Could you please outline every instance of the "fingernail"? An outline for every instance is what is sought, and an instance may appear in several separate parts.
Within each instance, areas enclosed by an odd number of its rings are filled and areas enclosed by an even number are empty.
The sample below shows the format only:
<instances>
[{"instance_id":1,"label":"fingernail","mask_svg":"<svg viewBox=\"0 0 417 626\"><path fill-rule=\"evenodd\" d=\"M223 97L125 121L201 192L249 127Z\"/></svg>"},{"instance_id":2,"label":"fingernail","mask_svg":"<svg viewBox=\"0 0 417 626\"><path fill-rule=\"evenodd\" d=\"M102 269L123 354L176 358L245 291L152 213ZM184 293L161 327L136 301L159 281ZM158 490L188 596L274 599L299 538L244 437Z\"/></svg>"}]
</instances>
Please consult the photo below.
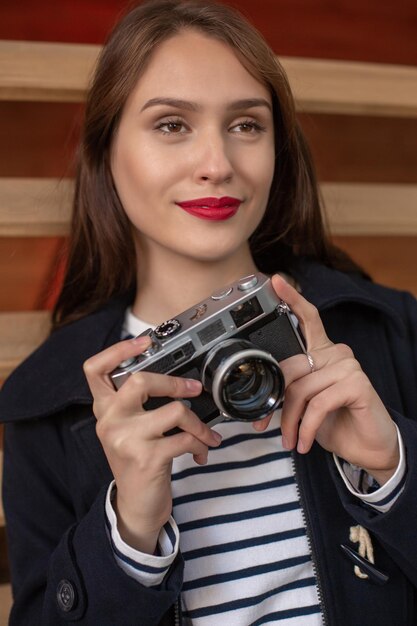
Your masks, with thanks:
<instances>
[{"instance_id":1,"label":"fingernail","mask_svg":"<svg viewBox=\"0 0 417 626\"><path fill-rule=\"evenodd\" d=\"M277 273L272 277L277 277L282 281L287 284L288 284L288 280L281 274Z\"/></svg>"},{"instance_id":2,"label":"fingernail","mask_svg":"<svg viewBox=\"0 0 417 626\"><path fill-rule=\"evenodd\" d=\"M213 437L216 441L216 442L220 444L222 441L222 437L217 431L211 430Z\"/></svg>"},{"instance_id":3,"label":"fingernail","mask_svg":"<svg viewBox=\"0 0 417 626\"><path fill-rule=\"evenodd\" d=\"M185 381L186 388L191 391L194 391L201 390L202 385L200 381L193 379L184 379Z\"/></svg>"},{"instance_id":4,"label":"fingernail","mask_svg":"<svg viewBox=\"0 0 417 626\"><path fill-rule=\"evenodd\" d=\"M290 448L289 442L286 436L282 435L282 444L283 448L287 449L291 449Z\"/></svg>"},{"instance_id":5,"label":"fingernail","mask_svg":"<svg viewBox=\"0 0 417 626\"><path fill-rule=\"evenodd\" d=\"M304 443L300 438L297 445L297 451L300 453L304 453L306 449L306 447Z\"/></svg>"},{"instance_id":6,"label":"fingernail","mask_svg":"<svg viewBox=\"0 0 417 626\"><path fill-rule=\"evenodd\" d=\"M149 343L149 337L147 336L139 336L132 339L131 338L131 343L136 346L138 346L138 347L146 344Z\"/></svg>"}]
</instances>

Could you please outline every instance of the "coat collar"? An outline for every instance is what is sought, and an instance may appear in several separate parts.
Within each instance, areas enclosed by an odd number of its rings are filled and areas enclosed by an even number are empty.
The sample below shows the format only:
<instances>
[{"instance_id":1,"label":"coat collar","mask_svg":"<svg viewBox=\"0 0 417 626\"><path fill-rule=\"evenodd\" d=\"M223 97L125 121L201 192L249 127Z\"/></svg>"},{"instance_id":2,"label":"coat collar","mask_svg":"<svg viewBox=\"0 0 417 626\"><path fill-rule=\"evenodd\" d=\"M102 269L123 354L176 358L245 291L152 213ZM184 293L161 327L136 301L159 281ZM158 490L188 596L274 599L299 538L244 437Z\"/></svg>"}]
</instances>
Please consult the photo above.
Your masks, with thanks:
<instances>
[{"instance_id":1,"label":"coat collar","mask_svg":"<svg viewBox=\"0 0 417 626\"><path fill-rule=\"evenodd\" d=\"M130 302L130 297L114 299L104 308L96 312L53 332L47 340L27 359L17 368L5 383L0 394L0 421L10 421L47 416L63 410L73 405L92 404L92 397L83 372L83 364L86 359L119 340L126 308ZM376 309L396 323L400 318L395 309L396 297L393 291L374 284L356 275L345 274L310 261L300 260L293 272L294 277L301 287L303 295L321 311L326 310L345 302L352 302Z\"/></svg>"},{"instance_id":2,"label":"coat collar","mask_svg":"<svg viewBox=\"0 0 417 626\"><path fill-rule=\"evenodd\" d=\"M92 404L92 397L83 370L83 364L86 359L114 343L120 340L125 309L129 304L129 298L113 299L105 308L52 332L48 339L19 366L4 383L0 396L0 421L9 421L47 416L63 410L72 405Z\"/></svg>"},{"instance_id":3,"label":"coat collar","mask_svg":"<svg viewBox=\"0 0 417 626\"><path fill-rule=\"evenodd\" d=\"M297 263L292 273L295 279L300 286L303 296L317 307L320 312L346 302L355 303L369 307L381 312L396 324L404 325L399 317L400 311L398 307L398 292L375 283L363 277L358 273L346 273L332 269L317 262L301 258Z\"/></svg>"}]
</instances>

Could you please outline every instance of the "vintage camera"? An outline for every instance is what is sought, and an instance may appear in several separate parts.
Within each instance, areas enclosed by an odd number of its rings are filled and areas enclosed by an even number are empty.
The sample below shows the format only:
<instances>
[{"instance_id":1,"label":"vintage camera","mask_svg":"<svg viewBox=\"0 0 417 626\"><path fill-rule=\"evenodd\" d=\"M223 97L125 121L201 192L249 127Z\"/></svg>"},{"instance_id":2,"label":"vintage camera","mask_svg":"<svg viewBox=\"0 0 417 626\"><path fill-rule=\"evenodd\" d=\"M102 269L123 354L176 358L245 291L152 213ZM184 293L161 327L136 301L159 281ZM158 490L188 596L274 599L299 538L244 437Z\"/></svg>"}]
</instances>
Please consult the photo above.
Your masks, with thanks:
<instances>
[{"instance_id":1,"label":"vintage camera","mask_svg":"<svg viewBox=\"0 0 417 626\"><path fill-rule=\"evenodd\" d=\"M289 307L277 297L269 278L260 272L243 278L215 292L205 300L177 316L144 333L149 335L152 341L151 346L136 358L124 362L112 372L111 377L116 389L120 387L130 375L142 370L198 379L202 381L203 391L198 397L182 400L209 426L224 420L254 421L262 419L278 407L283 397L285 382L278 362L288 357L305 352L304 344L291 318ZM152 409L171 401L172 398L152 398L145 405L145 409Z\"/></svg>"}]
</instances>

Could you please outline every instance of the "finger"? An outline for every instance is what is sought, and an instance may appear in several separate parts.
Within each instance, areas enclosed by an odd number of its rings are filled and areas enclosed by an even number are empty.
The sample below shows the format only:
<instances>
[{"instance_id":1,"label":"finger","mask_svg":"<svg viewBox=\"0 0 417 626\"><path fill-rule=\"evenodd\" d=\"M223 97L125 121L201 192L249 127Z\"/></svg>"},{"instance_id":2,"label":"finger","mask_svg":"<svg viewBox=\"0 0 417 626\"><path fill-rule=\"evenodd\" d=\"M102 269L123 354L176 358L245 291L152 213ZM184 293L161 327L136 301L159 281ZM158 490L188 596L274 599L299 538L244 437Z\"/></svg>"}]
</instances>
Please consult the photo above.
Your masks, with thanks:
<instances>
[{"instance_id":1,"label":"finger","mask_svg":"<svg viewBox=\"0 0 417 626\"><path fill-rule=\"evenodd\" d=\"M150 343L150 339L146 336L122 341L113 345L85 361L83 367L85 375L91 391L94 397L101 393L115 392L114 386L109 377L109 374L124 361L137 356L149 347Z\"/></svg>"},{"instance_id":2,"label":"finger","mask_svg":"<svg viewBox=\"0 0 417 626\"><path fill-rule=\"evenodd\" d=\"M142 410L144 405L149 398L154 397L185 398L188 397L194 397L200 394L202 390L202 386L201 382L197 380L143 371L139 371L130 376L118 392L120 399L121 405L126 409Z\"/></svg>"},{"instance_id":3,"label":"finger","mask_svg":"<svg viewBox=\"0 0 417 626\"><path fill-rule=\"evenodd\" d=\"M261 432L265 431L268 427L272 418L273 414L273 411L272 413L258 421L254 421L252 425L254 430Z\"/></svg>"},{"instance_id":4,"label":"finger","mask_svg":"<svg viewBox=\"0 0 417 626\"><path fill-rule=\"evenodd\" d=\"M350 404L353 399L351 390L347 388L346 382L343 380L329 387L320 393L314 396L308 403L302 420L299 428L297 448L298 452L305 453L309 451L317 435L318 430L328 416L332 413Z\"/></svg>"},{"instance_id":5,"label":"finger","mask_svg":"<svg viewBox=\"0 0 417 626\"><path fill-rule=\"evenodd\" d=\"M305 354L297 354L280 362L279 365L284 377L285 385L286 389L295 381L312 373L309 363ZM319 361L315 362L315 369L320 369Z\"/></svg>"},{"instance_id":6,"label":"finger","mask_svg":"<svg viewBox=\"0 0 417 626\"><path fill-rule=\"evenodd\" d=\"M160 443L160 450L163 458L166 463L171 461L173 459L188 453L192 454L196 463L203 465L207 463L208 453L208 446L188 433L182 432L166 438Z\"/></svg>"},{"instance_id":7,"label":"finger","mask_svg":"<svg viewBox=\"0 0 417 626\"><path fill-rule=\"evenodd\" d=\"M306 407L311 400L322 392L336 384L345 380L355 371L361 371L359 363L353 359L346 359L333 366L321 369L295 381L287 388L281 416L281 429L285 445L289 449L294 448L297 442L298 428L300 420L305 418L305 411Z\"/></svg>"},{"instance_id":8,"label":"finger","mask_svg":"<svg viewBox=\"0 0 417 626\"><path fill-rule=\"evenodd\" d=\"M329 345L320 349L312 350L309 353L313 360L314 366L314 371L318 371L330 365L336 365L341 362L348 361L356 363L356 367L360 367L354 356L352 349L348 346L342 343L336 344L330 343ZM311 374L312 370L309 362L305 354L299 354L288 358L280 362L280 367L284 377L286 389L295 381ZM348 367L347 372L351 371Z\"/></svg>"},{"instance_id":9,"label":"finger","mask_svg":"<svg viewBox=\"0 0 417 626\"><path fill-rule=\"evenodd\" d=\"M208 461L208 451L207 454L197 455L193 455L193 458L196 463L200 465L206 465Z\"/></svg>"},{"instance_id":10,"label":"finger","mask_svg":"<svg viewBox=\"0 0 417 626\"><path fill-rule=\"evenodd\" d=\"M144 416L148 418L143 435L145 438L152 439L159 437L175 428L179 428L187 434L200 441L207 446L216 447L221 443L222 439L221 435L208 427L205 423L198 418L196 414L187 407L181 401L173 401L153 411L147 411ZM177 435L168 435L167 439Z\"/></svg>"},{"instance_id":11,"label":"finger","mask_svg":"<svg viewBox=\"0 0 417 626\"><path fill-rule=\"evenodd\" d=\"M328 338L316 307L309 302L293 287L278 274L271 277L272 284L277 295L285 302L286 302L299 321L301 329L306 340L309 351L332 343Z\"/></svg>"}]
</instances>

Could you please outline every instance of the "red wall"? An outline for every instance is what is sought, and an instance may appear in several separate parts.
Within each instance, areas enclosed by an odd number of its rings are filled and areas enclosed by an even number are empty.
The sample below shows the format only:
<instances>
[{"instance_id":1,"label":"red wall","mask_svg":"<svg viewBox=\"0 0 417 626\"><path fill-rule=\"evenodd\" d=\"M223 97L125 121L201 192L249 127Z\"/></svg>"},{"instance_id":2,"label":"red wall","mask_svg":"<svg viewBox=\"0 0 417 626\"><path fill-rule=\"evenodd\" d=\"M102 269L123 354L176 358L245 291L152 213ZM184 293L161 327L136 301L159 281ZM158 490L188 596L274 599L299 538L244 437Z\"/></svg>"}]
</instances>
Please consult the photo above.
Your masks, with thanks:
<instances>
[{"instance_id":1,"label":"red wall","mask_svg":"<svg viewBox=\"0 0 417 626\"><path fill-rule=\"evenodd\" d=\"M260 29L276 52L282 55L346 59L404 64L417 64L417 3L412 0L300 0L236 0L232 4L241 10ZM117 17L128 4L122 0L3 0L0 4L0 39L12 39L101 43Z\"/></svg>"}]
</instances>

